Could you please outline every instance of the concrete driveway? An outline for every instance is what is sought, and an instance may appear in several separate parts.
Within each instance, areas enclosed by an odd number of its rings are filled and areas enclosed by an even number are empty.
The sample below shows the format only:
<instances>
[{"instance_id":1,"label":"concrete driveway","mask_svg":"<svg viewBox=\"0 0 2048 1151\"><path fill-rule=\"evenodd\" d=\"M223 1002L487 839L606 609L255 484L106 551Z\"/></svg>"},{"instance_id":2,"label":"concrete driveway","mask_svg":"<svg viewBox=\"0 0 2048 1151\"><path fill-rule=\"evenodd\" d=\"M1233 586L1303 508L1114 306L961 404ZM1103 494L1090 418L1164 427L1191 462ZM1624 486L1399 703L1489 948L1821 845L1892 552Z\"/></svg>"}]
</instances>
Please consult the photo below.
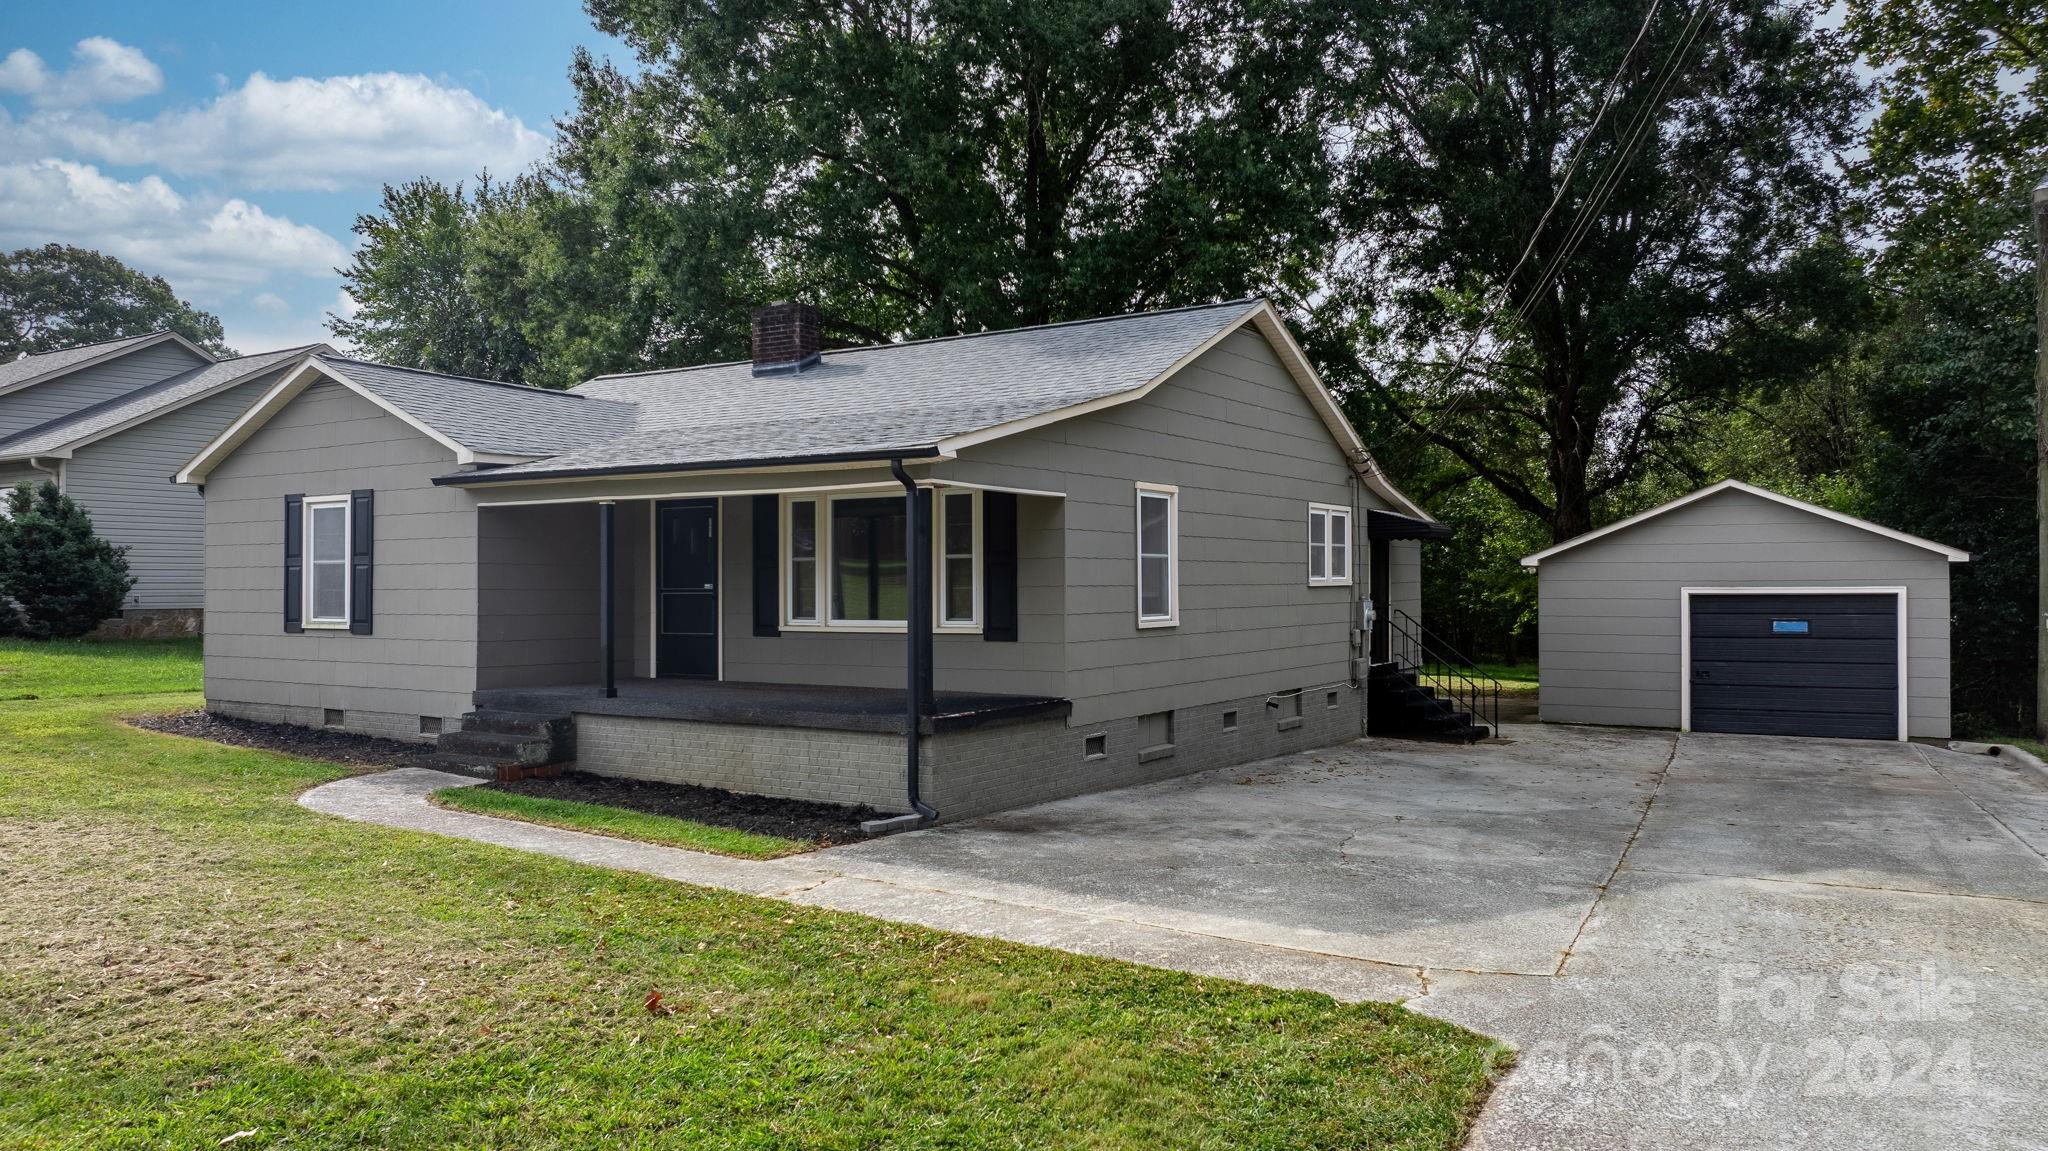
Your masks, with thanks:
<instances>
[{"instance_id":1,"label":"concrete driveway","mask_svg":"<svg viewBox=\"0 0 2048 1151\"><path fill-rule=\"evenodd\" d=\"M1514 726L1505 740L1469 748L1382 740L1073 800L811 856L840 877L813 897L841 906L997 934L1358 997L1391 998L1514 1043L1522 1060L1486 1108L1474 1148L1853 1148L2048 1147L2048 775L1997 760L1908 745Z\"/></svg>"}]
</instances>

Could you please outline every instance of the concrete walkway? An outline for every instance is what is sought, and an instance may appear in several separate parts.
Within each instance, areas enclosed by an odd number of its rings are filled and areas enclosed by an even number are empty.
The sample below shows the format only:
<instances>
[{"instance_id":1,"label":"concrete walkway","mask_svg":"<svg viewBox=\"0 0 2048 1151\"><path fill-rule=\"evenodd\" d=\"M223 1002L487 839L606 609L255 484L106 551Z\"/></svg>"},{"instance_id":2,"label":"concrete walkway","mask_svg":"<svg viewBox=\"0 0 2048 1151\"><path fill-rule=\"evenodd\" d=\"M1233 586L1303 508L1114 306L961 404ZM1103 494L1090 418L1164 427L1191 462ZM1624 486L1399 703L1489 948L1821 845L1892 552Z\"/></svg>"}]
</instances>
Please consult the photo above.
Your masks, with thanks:
<instances>
[{"instance_id":1,"label":"concrete walkway","mask_svg":"<svg viewBox=\"0 0 2048 1151\"><path fill-rule=\"evenodd\" d=\"M742 861L432 808L426 793L475 781L416 769L337 781L302 797L315 810L926 926L1356 999L1395 1000L1516 1043L1522 1061L1487 1106L1474 1148L2048 1148L2048 777L2002 761L1904 745L1513 726L1505 739L1468 748L1381 740L1072 800L785 860Z\"/></svg>"}]
</instances>

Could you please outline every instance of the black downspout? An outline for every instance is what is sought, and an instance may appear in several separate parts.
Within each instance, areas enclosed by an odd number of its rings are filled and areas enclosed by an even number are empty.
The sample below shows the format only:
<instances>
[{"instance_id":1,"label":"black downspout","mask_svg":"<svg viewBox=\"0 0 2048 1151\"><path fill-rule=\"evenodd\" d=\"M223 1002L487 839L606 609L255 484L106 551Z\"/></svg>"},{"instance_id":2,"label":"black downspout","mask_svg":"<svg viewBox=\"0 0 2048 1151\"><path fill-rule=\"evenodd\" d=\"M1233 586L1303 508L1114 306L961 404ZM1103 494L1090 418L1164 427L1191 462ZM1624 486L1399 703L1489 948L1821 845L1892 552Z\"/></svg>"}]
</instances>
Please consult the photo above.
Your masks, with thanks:
<instances>
[{"instance_id":1,"label":"black downspout","mask_svg":"<svg viewBox=\"0 0 2048 1151\"><path fill-rule=\"evenodd\" d=\"M602 679L605 698L615 698L617 694L615 678L615 597L614 592L615 572L615 504L610 501L600 502L600 575Z\"/></svg>"},{"instance_id":2,"label":"black downspout","mask_svg":"<svg viewBox=\"0 0 2048 1151\"><path fill-rule=\"evenodd\" d=\"M890 471L905 489L907 521L906 555L907 579L907 705L906 709L907 797L911 809L926 822L937 818L938 813L920 799L920 747L922 723L930 702L926 695L930 689L931 630L930 573L931 531L916 483L904 468L901 457L890 460Z\"/></svg>"}]
</instances>

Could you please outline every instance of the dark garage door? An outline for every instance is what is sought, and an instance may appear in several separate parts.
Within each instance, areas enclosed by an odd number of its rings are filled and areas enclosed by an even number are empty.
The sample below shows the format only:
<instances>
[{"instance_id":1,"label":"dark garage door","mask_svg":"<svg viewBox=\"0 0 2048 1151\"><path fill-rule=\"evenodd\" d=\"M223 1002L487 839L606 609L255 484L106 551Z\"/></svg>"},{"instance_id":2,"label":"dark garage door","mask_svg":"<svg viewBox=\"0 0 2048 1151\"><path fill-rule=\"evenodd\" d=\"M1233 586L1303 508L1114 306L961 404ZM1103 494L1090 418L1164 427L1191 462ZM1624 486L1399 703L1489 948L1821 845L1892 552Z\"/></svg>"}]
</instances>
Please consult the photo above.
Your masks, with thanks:
<instances>
[{"instance_id":1,"label":"dark garage door","mask_svg":"<svg viewBox=\"0 0 2048 1151\"><path fill-rule=\"evenodd\" d=\"M1896 739L1898 732L1898 600L1891 594L1735 595L1691 595L1691 727L1696 731Z\"/></svg>"}]
</instances>

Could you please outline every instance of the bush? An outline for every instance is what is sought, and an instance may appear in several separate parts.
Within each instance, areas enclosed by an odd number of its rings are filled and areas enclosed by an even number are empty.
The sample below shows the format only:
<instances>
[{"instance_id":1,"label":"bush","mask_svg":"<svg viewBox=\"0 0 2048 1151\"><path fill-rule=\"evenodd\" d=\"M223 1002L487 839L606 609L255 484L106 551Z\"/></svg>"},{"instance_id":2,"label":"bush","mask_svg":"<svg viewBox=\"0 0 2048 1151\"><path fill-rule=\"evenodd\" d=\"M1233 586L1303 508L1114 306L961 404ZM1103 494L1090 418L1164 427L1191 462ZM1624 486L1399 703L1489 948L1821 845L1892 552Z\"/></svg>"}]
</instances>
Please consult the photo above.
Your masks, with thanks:
<instances>
[{"instance_id":1,"label":"bush","mask_svg":"<svg viewBox=\"0 0 2048 1151\"><path fill-rule=\"evenodd\" d=\"M37 487L23 482L6 495L6 517L0 520L0 610L12 614L11 631L31 639L76 638L94 630L103 620L116 616L135 581L128 573L125 551L96 536L89 514L47 480Z\"/></svg>"}]
</instances>

